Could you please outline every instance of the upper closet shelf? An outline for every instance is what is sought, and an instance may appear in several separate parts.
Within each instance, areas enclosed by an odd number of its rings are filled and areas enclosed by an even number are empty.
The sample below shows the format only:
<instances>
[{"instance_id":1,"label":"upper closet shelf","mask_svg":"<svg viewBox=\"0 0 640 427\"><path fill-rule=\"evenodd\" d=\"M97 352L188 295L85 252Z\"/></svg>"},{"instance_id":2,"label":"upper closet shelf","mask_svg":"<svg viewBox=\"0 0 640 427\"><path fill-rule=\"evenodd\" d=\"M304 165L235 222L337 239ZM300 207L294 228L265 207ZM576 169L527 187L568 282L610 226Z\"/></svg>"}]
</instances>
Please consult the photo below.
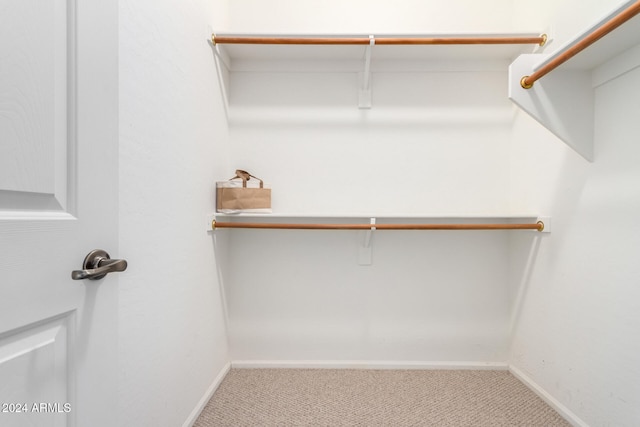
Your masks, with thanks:
<instances>
[{"instance_id":1,"label":"upper closet shelf","mask_svg":"<svg viewBox=\"0 0 640 427\"><path fill-rule=\"evenodd\" d=\"M521 53L530 53L545 43L547 37L537 32L522 32L524 33L460 34L436 34L426 35L404 34L338 34L328 35L308 34L304 35L290 34L212 34L211 41L227 59L227 64L231 71L245 66L250 61L255 67L255 62L284 61L287 66L293 61L298 62L318 60L353 61L364 61L407 60L411 61L500 59L511 61Z\"/></svg>"},{"instance_id":2,"label":"upper closet shelf","mask_svg":"<svg viewBox=\"0 0 640 427\"><path fill-rule=\"evenodd\" d=\"M552 53L548 54L525 54L520 56L511 65L509 71L509 96L512 101L589 161L594 161L593 133L594 101L594 88L640 65L640 17L640 0L631 0L625 2L620 6Z\"/></svg>"},{"instance_id":3,"label":"upper closet shelf","mask_svg":"<svg viewBox=\"0 0 640 427\"><path fill-rule=\"evenodd\" d=\"M211 34L211 42L228 71L256 71L271 72L275 71L298 72L358 72L358 108L371 108L371 72L383 72L441 70L478 68L481 62L488 66L498 60L510 62L520 54L534 51L547 42L547 36L539 33L416 35L385 34L353 35L265 35L215 34Z\"/></svg>"}]
</instances>

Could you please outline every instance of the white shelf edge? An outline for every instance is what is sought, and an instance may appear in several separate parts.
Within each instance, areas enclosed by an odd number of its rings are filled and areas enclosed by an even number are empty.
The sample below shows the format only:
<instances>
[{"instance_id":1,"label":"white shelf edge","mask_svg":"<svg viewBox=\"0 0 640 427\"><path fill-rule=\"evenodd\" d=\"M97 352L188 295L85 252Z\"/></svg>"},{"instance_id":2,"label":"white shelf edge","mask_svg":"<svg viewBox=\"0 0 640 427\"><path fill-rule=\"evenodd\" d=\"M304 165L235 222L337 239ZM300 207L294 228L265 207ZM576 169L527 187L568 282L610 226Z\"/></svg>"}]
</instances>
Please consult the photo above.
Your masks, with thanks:
<instances>
[{"instance_id":1,"label":"white shelf edge","mask_svg":"<svg viewBox=\"0 0 640 427\"><path fill-rule=\"evenodd\" d=\"M466 220L499 219L535 219L541 216L538 214L528 214L524 213L512 214L378 214L342 213L329 214L317 213L319 214L305 213L244 213L234 214L214 213L216 214L209 214L213 217L224 218L255 218L270 219L293 218L316 218L339 219L368 219L372 218L381 219L430 219L449 220L462 219Z\"/></svg>"},{"instance_id":2,"label":"white shelf edge","mask_svg":"<svg viewBox=\"0 0 640 427\"><path fill-rule=\"evenodd\" d=\"M590 162L594 160L593 127L594 105L594 91L592 85L591 72L583 70L562 70L556 69L536 82L531 89L523 89L520 82L524 75L530 75L533 65L538 59L539 55L529 54L518 57L509 67L509 82L508 93L509 99L561 140Z\"/></svg>"},{"instance_id":3,"label":"white shelf edge","mask_svg":"<svg viewBox=\"0 0 640 427\"><path fill-rule=\"evenodd\" d=\"M490 32L439 32L431 33L409 32L334 32L330 33L316 32L285 33L279 32L239 32L225 31L221 32L213 31L216 36L225 37L240 37L244 36L251 37L291 37L295 38L312 37L340 38L345 37L368 37L372 35L379 38L400 37L426 37L424 38L455 37L536 37L543 33L539 31L529 30L527 31L513 31L502 32L498 31Z\"/></svg>"}]
</instances>

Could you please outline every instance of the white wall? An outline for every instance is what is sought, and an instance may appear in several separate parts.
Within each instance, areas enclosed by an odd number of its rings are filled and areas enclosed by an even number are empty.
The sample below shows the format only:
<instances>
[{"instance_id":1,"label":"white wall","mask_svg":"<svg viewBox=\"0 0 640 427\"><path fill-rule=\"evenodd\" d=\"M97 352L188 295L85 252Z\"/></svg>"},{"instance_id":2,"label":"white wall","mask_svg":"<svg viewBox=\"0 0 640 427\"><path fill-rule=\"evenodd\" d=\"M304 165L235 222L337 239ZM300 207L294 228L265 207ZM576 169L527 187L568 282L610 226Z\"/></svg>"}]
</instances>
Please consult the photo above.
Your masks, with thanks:
<instances>
[{"instance_id":1,"label":"white wall","mask_svg":"<svg viewBox=\"0 0 640 427\"><path fill-rule=\"evenodd\" d=\"M637 83L639 72L638 68L595 89L596 102L595 125L595 163L587 162L523 113L519 113L514 123L512 150L512 208L534 210L552 216L553 233L535 239L520 235L511 236L511 284L514 303L515 323L510 359L511 365L567 408L579 420L590 426L636 426L640 421L640 372L636 362L640 344L634 339L640 323L637 283L640 276L636 258L639 234L634 222L640 210L640 169L634 159L638 158L637 137L640 129L637 121L640 105L637 101L640 87ZM619 5L621 1L547 1L532 9L516 2L515 21L546 22L553 26L556 39L550 50L567 41Z\"/></svg>"},{"instance_id":2,"label":"white wall","mask_svg":"<svg viewBox=\"0 0 640 427\"><path fill-rule=\"evenodd\" d=\"M237 167L247 169L260 176L273 186L273 208L275 212L305 214L401 214L405 215L504 214L508 209L508 141L513 109L506 97L506 65L501 62L487 71L373 73L372 79L373 107L369 110L357 109L357 73L282 72L273 73L232 72L230 91L230 122L232 159Z\"/></svg>"},{"instance_id":3,"label":"white wall","mask_svg":"<svg viewBox=\"0 0 640 427\"><path fill-rule=\"evenodd\" d=\"M487 0L480 2L472 0L457 0L444 2L431 0L401 0L393 2L382 0L351 0L347 2L339 0L283 0L275 1L253 0L232 0L229 9L229 31L237 32L310 33L325 33L329 32L348 33L407 33L498 32L511 30L513 4L512 0Z\"/></svg>"},{"instance_id":4,"label":"white wall","mask_svg":"<svg viewBox=\"0 0 640 427\"><path fill-rule=\"evenodd\" d=\"M375 232L373 266L357 266L357 248L361 237L355 232L325 231L271 231L259 232L229 230L232 234L227 294L229 303L231 355L235 361L318 361L322 363L366 361L374 365L378 362L431 364L438 362L460 365L469 362L478 365L506 362L508 310L506 302L507 246L505 233L463 235L453 232L420 233L414 232Z\"/></svg>"},{"instance_id":5,"label":"white wall","mask_svg":"<svg viewBox=\"0 0 640 427\"><path fill-rule=\"evenodd\" d=\"M590 164L523 114L519 114L514 125L512 157L512 199L518 208L533 209L552 216L553 232L539 241L523 236L512 236L512 261L511 280L520 310L513 336L510 363L590 426L637 426L640 422L640 370L637 362L640 343L636 338L640 325L640 291L637 286L640 276L637 257L640 234L636 219L640 213L640 168L637 161L640 151L638 144L640 108L640 67L596 89L595 138L595 161Z\"/></svg>"},{"instance_id":6,"label":"white wall","mask_svg":"<svg viewBox=\"0 0 640 427\"><path fill-rule=\"evenodd\" d=\"M374 107L369 111L357 110L355 76L334 74L231 75L231 138L233 163L265 178L273 187L273 207L275 213L316 214L390 214L446 216L450 214L505 214L508 209L508 135L512 110L504 95L505 72L486 72L480 85L468 83L479 75L466 72L388 75L374 74ZM229 273L225 280L229 306L231 347L233 360L348 360L442 362L505 362L508 336L507 263L507 235L502 233L410 232L375 232L372 267L357 265L357 251L363 237L355 232L265 232L229 230Z\"/></svg>"},{"instance_id":7,"label":"white wall","mask_svg":"<svg viewBox=\"0 0 640 427\"><path fill-rule=\"evenodd\" d=\"M214 209L214 181L228 166L226 119L220 96L212 51L207 41L207 26L226 18L218 13L225 2L203 1L134 1L122 0L120 6L120 253L129 260L129 268L120 281L119 348L120 379L118 413L120 426L178 426L184 423L228 362L227 340L215 260L213 238L204 231L204 216Z\"/></svg>"}]
</instances>

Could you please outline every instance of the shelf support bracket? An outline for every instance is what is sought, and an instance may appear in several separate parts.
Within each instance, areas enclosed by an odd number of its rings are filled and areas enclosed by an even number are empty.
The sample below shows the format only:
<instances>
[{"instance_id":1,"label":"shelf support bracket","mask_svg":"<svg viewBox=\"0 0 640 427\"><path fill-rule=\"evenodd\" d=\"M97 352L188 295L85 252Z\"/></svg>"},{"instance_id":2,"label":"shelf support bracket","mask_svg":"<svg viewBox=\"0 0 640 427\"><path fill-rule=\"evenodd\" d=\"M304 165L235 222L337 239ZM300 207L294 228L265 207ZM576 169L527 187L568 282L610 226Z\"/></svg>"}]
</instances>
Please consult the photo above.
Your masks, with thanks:
<instances>
[{"instance_id":1,"label":"shelf support bracket","mask_svg":"<svg viewBox=\"0 0 640 427\"><path fill-rule=\"evenodd\" d=\"M521 84L522 76L529 75L540 62L541 54L522 54L509 66L509 98L523 110L587 160L592 162L594 157L593 135L594 95L590 72L585 70L562 70L556 69L553 73L546 76L529 89L525 89Z\"/></svg>"},{"instance_id":2,"label":"shelf support bracket","mask_svg":"<svg viewBox=\"0 0 640 427\"><path fill-rule=\"evenodd\" d=\"M360 109L370 109L372 105L371 86L371 77L370 66L372 49L375 44L375 39L374 35L370 35L369 38L370 43L366 48L365 54L364 69L363 73L359 73L359 106Z\"/></svg>"}]
</instances>

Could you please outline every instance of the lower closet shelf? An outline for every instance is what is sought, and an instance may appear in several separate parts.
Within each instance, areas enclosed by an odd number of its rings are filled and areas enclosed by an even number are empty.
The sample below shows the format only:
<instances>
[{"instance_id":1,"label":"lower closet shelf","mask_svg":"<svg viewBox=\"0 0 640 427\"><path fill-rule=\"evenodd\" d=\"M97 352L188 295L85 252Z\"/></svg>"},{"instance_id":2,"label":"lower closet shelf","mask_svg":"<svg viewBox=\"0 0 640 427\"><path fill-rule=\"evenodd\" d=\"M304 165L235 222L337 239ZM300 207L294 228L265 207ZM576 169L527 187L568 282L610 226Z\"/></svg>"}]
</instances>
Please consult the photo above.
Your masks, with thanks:
<instances>
[{"instance_id":1,"label":"lower closet shelf","mask_svg":"<svg viewBox=\"0 0 640 427\"><path fill-rule=\"evenodd\" d=\"M212 216L208 222L209 230L215 230L225 228L260 229L288 229L311 230L535 230L539 232L549 232L549 217L528 216L458 216L452 217L400 216L368 216L364 215L316 216L275 215L265 214L258 215L244 214L231 215L227 214L218 214ZM322 222L310 222L311 218ZM366 218L369 223L362 223ZM344 222L335 222L342 219Z\"/></svg>"}]
</instances>

